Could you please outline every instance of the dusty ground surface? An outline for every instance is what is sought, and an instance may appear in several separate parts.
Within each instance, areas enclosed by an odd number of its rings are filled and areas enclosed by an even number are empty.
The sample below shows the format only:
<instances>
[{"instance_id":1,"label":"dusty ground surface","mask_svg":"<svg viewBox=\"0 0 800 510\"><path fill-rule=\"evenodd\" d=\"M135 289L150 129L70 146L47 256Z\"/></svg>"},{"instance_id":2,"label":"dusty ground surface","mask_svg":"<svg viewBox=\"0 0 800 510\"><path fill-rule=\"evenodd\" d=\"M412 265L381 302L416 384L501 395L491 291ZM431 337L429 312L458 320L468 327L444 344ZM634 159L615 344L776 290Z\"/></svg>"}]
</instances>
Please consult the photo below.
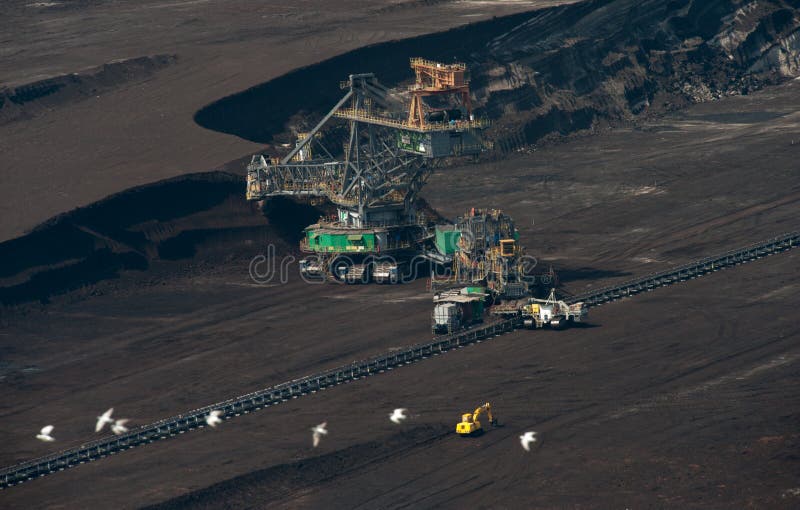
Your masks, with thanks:
<instances>
[{"instance_id":1,"label":"dusty ground surface","mask_svg":"<svg viewBox=\"0 0 800 510\"><path fill-rule=\"evenodd\" d=\"M94 73L106 63L159 55L175 56L175 61L165 67L137 64L68 90L67 98L44 99L16 108L25 121L4 123L0 114L0 152L2 159L0 214L0 240L17 236L50 217L130 187L189 172L206 170L259 149L259 145L203 129L193 122L194 113L208 103L301 67L361 46L433 32L481 20L569 1L426 1L338 2L335 10L329 3L312 0L285 2L164 1L150 0L122 7L116 2L92 1L35 2L17 0L5 2L0 27L0 90L73 73ZM346 77L347 71L328 78L333 84ZM8 100L4 108L15 107Z\"/></svg>"},{"instance_id":2,"label":"dusty ground surface","mask_svg":"<svg viewBox=\"0 0 800 510\"><path fill-rule=\"evenodd\" d=\"M520 332L231 420L216 430L201 430L50 476L0 492L0 506L9 508L180 507L382 507L701 508L795 508L800 501L798 347L798 253L790 252L593 310L589 327L558 332ZM430 297L422 280L406 286L307 286L292 273L287 284L256 285L248 276L248 261L272 241L280 254L290 251L297 228L312 211L283 205L270 212L244 202L235 179L219 175L214 182L181 181L122 196L71 220L71 231L43 230L42 243L17 264L12 245L2 247L4 284L12 284L48 261L43 249L50 235L52 253L82 233L87 251L103 247L113 254L140 253L142 265L41 304L27 304L1 310L0 464L7 465L94 439L93 417L112 404L118 415L139 424L429 338ZM471 206L502 207L516 219L529 251L558 270L567 292L578 292L797 229L800 194L796 171L800 147L800 81L752 94L696 106L653 121L518 154L498 162L447 168L434 175L422 195L450 218ZM214 82L226 76L226 50L264 59L257 38L198 46L186 28L178 51L153 43L133 53L113 54L107 45L91 46L104 60L147 54L178 54L177 62L154 72L145 84L111 87L109 103L100 108L85 99L0 126L16 142L3 147L3 161L76 179L51 181L74 191L61 202L51 193L44 205L17 191L8 199L37 210L10 214L2 223L11 235L53 214L136 184L187 171L207 169L258 148L252 143L193 127L190 116L207 101L294 67L284 49L304 44L293 23L314 24L319 17L286 18L286 33L274 43L274 67L244 66L231 82ZM450 432L461 413L490 399L503 427L465 441ZM63 172L22 157L48 140L47 158L83 138L71 124L100 132L96 153L74 148ZM132 111L118 102L124 93L168 108L163 127L149 112L138 122L116 125L116 115ZM451 3L423 2L382 13L436 24L423 9L448 9ZM29 72L32 79L70 71L43 55ZM318 450L311 449L309 427L326 419L331 432ZM519 449L518 434L537 429L542 441L530 454ZM398 428L386 416L397 405L411 408L410 422ZM46 422L55 424L56 444L39 443L32 437ZM42 180L30 172L3 172L3 192L21 185L4 179ZM323 46L308 55L309 62L340 50ZM220 55L214 67L202 63L209 48ZM104 4L87 4L102 25ZM79 37L67 55L82 55ZM386 22L387 38L403 25ZM227 30L210 26L206 40ZM194 79L205 86L185 88Z\"/></svg>"},{"instance_id":3,"label":"dusty ground surface","mask_svg":"<svg viewBox=\"0 0 800 510\"><path fill-rule=\"evenodd\" d=\"M105 503L134 508L190 493L192 499L172 501L167 507L232 505L314 508L332 502L339 507L456 507L475 502L484 507L720 507L789 508L797 505L798 409L797 253L790 252L592 311L591 327L560 332L519 332L366 380L360 381L226 422L219 430L201 430L16 487L0 495L7 507L81 508ZM204 244L192 259L166 262L54 299L53 303L4 311L3 464L46 454L53 447L31 439L38 425L54 421L60 448L90 440L93 416L109 406L141 423L427 338L430 304L422 280L407 286L255 285L247 277L248 245L236 237L240 251L229 259L207 256L215 247ZM800 81L754 95L701 105L634 131L616 131L547 148L490 166L471 165L436 174L424 194L433 204L452 215L469 205L504 205L518 220L529 249L560 269L567 290L578 291L796 229L798 186L794 171ZM493 402L504 426L474 440L461 440L449 432L460 413L487 399ZM309 426L327 419L332 433L317 451L310 448ZM527 428L540 431L542 444L528 455L520 449L516 437ZM395 406L409 406L413 419L403 428L394 427L385 416ZM224 205L232 225L261 214L242 206ZM246 476L203 491L196 490L242 475Z\"/></svg>"},{"instance_id":4,"label":"dusty ground surface","mask_svg":"<svg viewBox=\"0 0 800 510\"><path fill-rule=\"evenodd\" d=\"M648 273L666 265L675 265L729 247L733 238L757 240L797 229L800 189L794 162L800 155L800 115L794 103L800 95L800 79L750 96L741 96L718 102L700 104L629 129L617 128L607 134L584 137L566 144L533 151L514 159L452 169L434 174L424 193L433 207L450 217L463 213L469 207L491 207L499 202L523 228L523 239L543 261L578 272L561 274L569 289L580 293L585 288L574 280L595 270ZM488 193L474 194L475 186Z\"/></svg>"}]
</instances>

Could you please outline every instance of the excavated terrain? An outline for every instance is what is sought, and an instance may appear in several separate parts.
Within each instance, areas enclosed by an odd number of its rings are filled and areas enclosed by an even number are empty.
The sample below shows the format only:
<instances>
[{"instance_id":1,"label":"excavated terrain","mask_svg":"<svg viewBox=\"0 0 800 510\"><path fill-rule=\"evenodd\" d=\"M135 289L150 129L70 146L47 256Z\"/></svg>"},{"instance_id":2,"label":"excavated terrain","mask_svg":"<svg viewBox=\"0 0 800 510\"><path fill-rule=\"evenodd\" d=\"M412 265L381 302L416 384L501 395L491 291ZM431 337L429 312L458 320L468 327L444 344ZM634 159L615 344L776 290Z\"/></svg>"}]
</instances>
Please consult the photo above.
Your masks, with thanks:
<instances>
[{"instance_id":1,"label":"excavated terrain","mask_svg":"<svg viewBox=\"0 0 800 510\"><path fill-rule=\"evenodd\" d=\"M225 422L0 491L3 508L141 508L441 508L795 508L800 502L800 394L798 382L798 253L791 251L591 310L589 325L563 331L521 331ZM430 338L430 297L422 280L399 286L310 285L297 278L298 232L324 209L279 199L260 206L243 200L243 166L256 142L279 144L293 126L310 121L339 97L325 86L301 112L308 82L359 60L382 77L391 55L401 62L433 40L430 59L464 55L446 47L456 31L362 49L259 85L253 74L176 99L165 133L191 120L190 105L216 93L193 111L197 122L220 132L190 128L168 140L202 132L206 144L182 171L174 153L164 155L169 171L148 173L139 181L125 177L141 161L157 167L160 150L111 166L113 187L69 157L64 163L81 187L53 176L60 190L86 189L51 205L52 219L0 245L0 385L0 464L7 465L94 440L93 418L109 406L135 426ZM558 272L564 293L577 293L798 229L800 134L800 81L796 80L796 6L789 2L654 2L636 10L630 2L584 2L473 25L476 40L465 43L481 110L495 119L496 151L473 163L462 162L437 170L422 193L431 206L450 219L471 207L501 207L515 219L529 253ZM184 75L187 50L149 40L142 54L178 56L140 74L103 82L104 91L118 99L131 92L174 98L170 82L199 77L199 67ZM50 108L14 114L3 126L36 139L63 125L67 114L97 120L97 108L75 88L52 92ZM462 439L451 432L460 415L488 399L502 424L478 438ZM452 2L388 2L373 18L391 27L391 20L449 11ZM248 276L250 261L272 243L290 270L261 284ZM134 146L150 140L147 115L127 130ZM99 165L122 146L99 140L97 153L82 157ZM313 450L308 428L326 420L331 433ZM219 45L221 55L259 42L242 27L241 41ZM541 439L528 454L519 447L518 435L536 429ZM32 436L46 423L54 423L56 443L40 443ZM615 71L588 72L614 51L621 54ZM399 427L386 419L393 407L409 407L410 419ZM273 103L261 127L244 113ZM104 72L95 68L74 79L95 86ZM647 82L647 104L625 94ZM663 58L659 66L644 65L640 52ZM33 228L40 220L29 219L4 231ZM17 146L2 156L9 163L25 152ZM322 28L309 16L306 39ZM575 112L591 107L586 123L576 122ZM298 30L292 19L281 26L286 35ZM117 129L110 117L94 129ZM219 163L196 164L211 152ZM68 9L103 9L102 2ZM221 14L213 9L194 24Z\"/></svg>"},{"instance_id":2,"label":"excavated terrain","mask_svg":"<svg viewBox=\"0 0 800 510\"><path fill-rule=\"evenodd\" d=\"M359 49L317 65L302 69L210 104L198 112L196 119L201 125L258 142L270 142L277 134L280 141L289 141L292 135L280 131L289 126L291 133L309 129L315 120L342 96L335 84L319 87L340 68L374 72L387 86L406 85L410 74L390 56L422 54L439 61L465 61L469 66L476 113L493 121L487 137L495 142L497 151L503 153L559 135L597 129L609 123L617 124L678 109L693 103L746 94L800 74L800 16L798 0L744 1L718 0L697 1L685 0L592 0L538 10L426 36ZM277 106L272 99L277 95L284 99Z\"/></svg>"}]
</instances>

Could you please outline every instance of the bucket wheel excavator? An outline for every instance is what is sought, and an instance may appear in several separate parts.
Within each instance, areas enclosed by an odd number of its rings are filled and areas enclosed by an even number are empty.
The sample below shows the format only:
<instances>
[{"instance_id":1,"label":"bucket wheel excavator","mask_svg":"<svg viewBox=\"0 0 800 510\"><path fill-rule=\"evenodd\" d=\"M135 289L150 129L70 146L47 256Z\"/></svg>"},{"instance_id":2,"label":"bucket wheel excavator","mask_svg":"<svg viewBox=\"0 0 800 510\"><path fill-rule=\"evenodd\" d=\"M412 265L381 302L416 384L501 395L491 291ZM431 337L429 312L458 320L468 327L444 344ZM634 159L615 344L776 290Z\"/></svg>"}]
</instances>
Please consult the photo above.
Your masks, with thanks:
<instances>
[{"instance_id":1,"label":"bucket wheel excavator","mask_svg":"<svg viewBox=\"0 0 800 510\"><path fill-rule=\"evenodd\" d=\"M352 74L339 86L346 92L339 102L308 132L299 134L295 148L280 160L260 154L254 156L247 168L247 199L261 201L277 196L323 197L336 207L336 215L305 228L300 248L309 255L300 262L300 270L305 276L335 279L352 283L374 281L396 283L407 272L413 258L425 255L433 246L433 224L417 206L417 196L432 171L446 158L479 154L484 146L480 134L486 123L475 118L471 108L467 67L462 63L445 64L412 57L410 64L415 73L415 82L405 90L390 89L382 85L372 73Z\"/></svg>"}]
</instances>

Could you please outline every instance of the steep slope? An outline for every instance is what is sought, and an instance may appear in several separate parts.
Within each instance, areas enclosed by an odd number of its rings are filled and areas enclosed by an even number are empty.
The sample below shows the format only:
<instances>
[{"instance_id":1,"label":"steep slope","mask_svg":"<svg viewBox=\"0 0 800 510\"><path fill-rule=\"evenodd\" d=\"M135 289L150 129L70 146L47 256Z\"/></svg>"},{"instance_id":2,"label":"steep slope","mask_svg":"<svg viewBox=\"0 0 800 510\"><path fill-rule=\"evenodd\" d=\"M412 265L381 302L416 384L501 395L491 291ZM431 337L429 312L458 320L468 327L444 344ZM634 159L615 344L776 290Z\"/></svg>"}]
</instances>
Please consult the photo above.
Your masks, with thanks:
<instances>
[{"instance_id":1,"label":"steep slope","mask_svg":"<svg viewBox=\"0 0 800 510\"><path fill-rule=\"evenodd\" d=\"M538 13L506 33L488 42L485 54L473 54L473 83L478 102L495 122L494 134L505 150L522 143L532 143L552 133L564 134L593 126L597 121L627 119L643 114L654 114L678 108L691 103L717 99L724 96L743 94L800 74L800 16L797 1L675 0L671 1L595 0Z\"/></svg>"},{"instance_id":2,"label":"steep slope","mask_svg":"<svg viewBox=\"0 0 800 510\"><path fill-rule=\"evenodd\" d=\"M549 136L593 128L608 122L625 121L731 95L743 94L800 75L800 17L798 0L589 0L498 18L439 33L365 47L291 73L207 105L194 118L202 126L259 142L292 142L294 132L309 129L342 95L336 83L350 72L373 72L388 86L403 86L411 79L406 59L416 55L447 62L455 59L468 62L477 113L494 121L488 136L502 153Z\"/></svg>"}]
</instances>

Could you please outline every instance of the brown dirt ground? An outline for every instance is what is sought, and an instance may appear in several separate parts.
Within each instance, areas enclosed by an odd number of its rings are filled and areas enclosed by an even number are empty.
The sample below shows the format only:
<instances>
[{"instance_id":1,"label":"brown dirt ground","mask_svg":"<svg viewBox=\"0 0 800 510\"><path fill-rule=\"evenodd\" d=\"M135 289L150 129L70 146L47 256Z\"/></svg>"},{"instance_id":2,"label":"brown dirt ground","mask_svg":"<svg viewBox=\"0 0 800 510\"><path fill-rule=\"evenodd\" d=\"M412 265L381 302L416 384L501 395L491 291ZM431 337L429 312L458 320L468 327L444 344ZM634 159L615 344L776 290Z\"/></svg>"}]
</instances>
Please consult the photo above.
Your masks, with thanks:
<instances>
[{"instance_id":1,"label":"brown dirt ground","mask_svg":"<svg viewBox=\"0 0 800 510\"><path fill-rule=\"evenodd\" d=\"M793 507L798 478L797 304L797 253L791 252L593 310L590 327L559 332L517 332L463 350L226 422L220 429L195 432L38 480L0 493L6 507L84 508L104 504L132 507L161 502L237 476L247 476L192 495L191 505L245 507L314 508L332 503L337 507L514 507L573 508L616 507ZM100 296L66 296L47 306L18 309L5 315L4 350L13 366L2 397L4 464L46 454L53 446L35 442L30 434L42 423L55 422L59 448L91 439L91 418L110 404L139 424L427 338L430 304L422 281L399 287L286 284L264 287L249 283L244 258L225 263L161 265L142 275L133 272L104 287ZM568 290L578 291L796 229L798 184L795 176L798 81L754 95L702 105L634 131L618 130L545 148L489 166L474 165L443 170L433 178L424 195L447 215L471 205L502 205L516 217L530 250L558 267ZM462 440L447 432L459 415L485 400L492 401L504 426L474 440ZM327 419L332 433L317 452L309 448L308 426ZM538 450L524 455L515 436L532 427L543 437ZM413 419L403 428L394 427L385 416L395 406L410 407Z\"/></svg>"},{"instance_id":2,"label":"brown dirt ground","mask_svg":"<svg viewBox=\"0 0 800 510\"><path fill-rule=\"evenodd\" d=\"M165 507L386 508L456 508L792 508L797 506L800 402L798 379L798 253L790 252L592 310L590 327L557 332L516 332L459 351L230 420L216 430L202 430L137 449L0 492L0 506L7 508L91 508L103 505L131 508L166 502ZM286 285L256 286L247 277L247 256L207 262L201 253L189 261L165 262L54 300L51 304L2 310L3 391L0 400L0 461L2 465L47 454L54 448L32 438L44 423L54 422L58 449L92 440L92 418L108 406L139 424L428 338L430 298L422 281L397 287L308 286L293 278ZM701 105L645 125L571 140L498 162L444 169L432 178L423 196L449 217L471 206L501 206L516 219L530 252L558 268L567 291L577 292L797 229L800 187L795 174L800 147L800 80L752 95ZM52 211L13 224L9 236L52 214L125 187L191 169L205 169L254 149L253 145L188 126L187 114L230 87L265 80L268 74L249 75L169 100L193 78L212 82L198 59L191 69L159 71L153 93L180 118L163 128L173 146L124 160L105 188L102 179L77 180L70 201L48 205ZM0 129L31 143L3 155L32 165L22 153L68 124L70 115L114 131L113 112L84 103ZM475 439L462 440L449 431L462 412L490 399L503 426ZM120 137L83 156L99 172L108 155L137 153ZM128 135L141 150L159 136L149 116ZM331 432L318 450L311 449L308 428L326 419ZM517 435L537 429L542 441L530 454L520 450ZM396 406L410 407L412 419L400 428L385 417ZM195 142L198 151L175 150L181 140ZM236 213L257 221L259 213L241 206ZM83 167L79 159L69 159L72 171ZM146 94L125 88L113 94ZM68 144L74 133L52 142Z\"/></svg>"}]
</instances>

